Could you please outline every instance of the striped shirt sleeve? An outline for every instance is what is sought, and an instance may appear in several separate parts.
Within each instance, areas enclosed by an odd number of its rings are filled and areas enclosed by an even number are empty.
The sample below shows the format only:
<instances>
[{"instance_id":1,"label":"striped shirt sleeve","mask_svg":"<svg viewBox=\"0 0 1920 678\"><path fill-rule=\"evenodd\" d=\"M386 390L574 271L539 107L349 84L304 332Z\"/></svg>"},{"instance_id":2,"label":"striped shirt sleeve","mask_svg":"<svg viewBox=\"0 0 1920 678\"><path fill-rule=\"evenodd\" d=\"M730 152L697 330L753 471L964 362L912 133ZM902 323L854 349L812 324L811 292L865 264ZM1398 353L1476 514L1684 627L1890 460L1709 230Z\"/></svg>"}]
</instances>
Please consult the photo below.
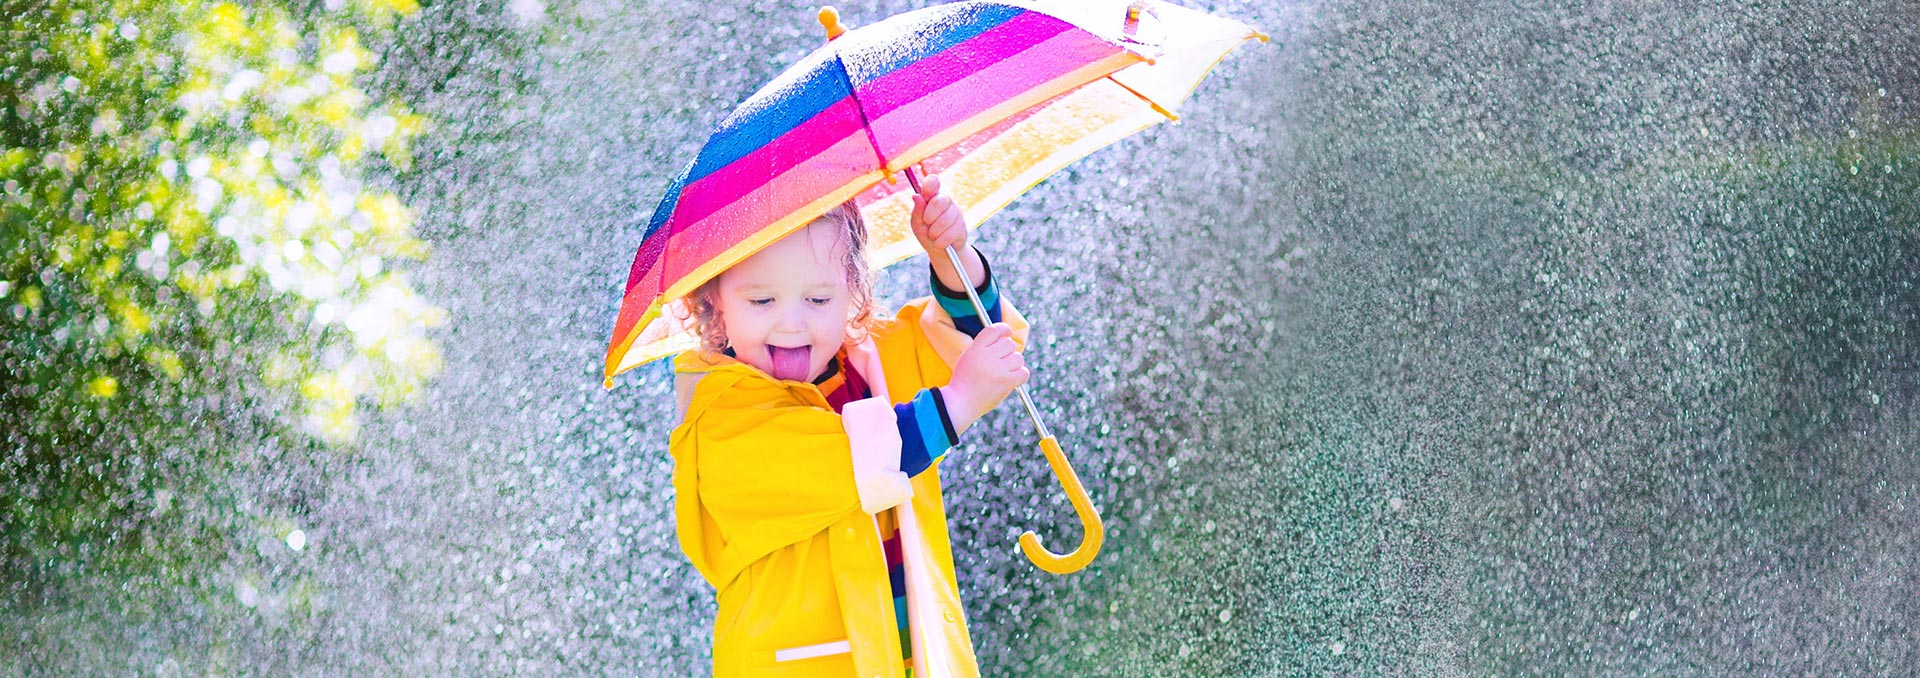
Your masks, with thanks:
<instances>
[{"instance_id":1,"label":"striped shirt sleeve","mask_svg":"<svg viewBox=\"0 0 1920 678\"><path fill-rule=\"evenodd\" d=\"M902 444L901 449L900 470L910 477L916 476L940 460L957 441L957 434L939 389L922 389L912 400L895 406L894 410Z\"/></svg>"},{"instance_id":2,"label":"striped shirt sleeve","mask_svg":"<svg viewBox=\"0 0 1920 678\"><path fill-rule=\"evenodd\" d=\"M1002 322L1002 311L998 293L987 258L977 250L983 266L983 280L975 290L989 315L988 319L983 323L964 290L955 290L947 288L929 266L929 274L936 301L954 322L955 327L971 337L976 335L988 324Z\"/></svg>"}]
</instances>

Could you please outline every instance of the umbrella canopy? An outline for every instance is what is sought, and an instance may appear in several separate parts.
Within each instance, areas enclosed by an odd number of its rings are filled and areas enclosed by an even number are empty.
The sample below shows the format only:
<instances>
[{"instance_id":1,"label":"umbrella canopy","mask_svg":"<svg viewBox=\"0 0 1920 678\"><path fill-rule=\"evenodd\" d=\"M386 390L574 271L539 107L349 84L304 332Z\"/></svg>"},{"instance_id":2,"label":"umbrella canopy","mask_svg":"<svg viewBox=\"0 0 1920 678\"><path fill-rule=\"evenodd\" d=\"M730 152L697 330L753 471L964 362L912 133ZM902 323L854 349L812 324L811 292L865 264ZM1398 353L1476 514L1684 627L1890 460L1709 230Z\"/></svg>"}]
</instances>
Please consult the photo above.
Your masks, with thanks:
<instances>
[{"instance_id":1,"label":"umbrella canopy","mask_svg":"<svg viewBox=\"0 0 1920 678\"><path fill-rule=\"evenodd\" d=\"M839 35L764 86L724 118L690 167L669 186L646 228L629 276L604 366L609 386L614 375L696 344L685 313L670 309L702 283L843 202L855 199L870 226L869 257L881 267L920 251L909 225L910 189L892 178L912 166L939 175L971 224L979 225L1016 196L1074 160L1158 122L1175 118L1173 110L1234 46L1266 36L1238 22L1152 0L1065 0L1057 2L960 2L910 12Z\"/></svg>"}]
</instances>

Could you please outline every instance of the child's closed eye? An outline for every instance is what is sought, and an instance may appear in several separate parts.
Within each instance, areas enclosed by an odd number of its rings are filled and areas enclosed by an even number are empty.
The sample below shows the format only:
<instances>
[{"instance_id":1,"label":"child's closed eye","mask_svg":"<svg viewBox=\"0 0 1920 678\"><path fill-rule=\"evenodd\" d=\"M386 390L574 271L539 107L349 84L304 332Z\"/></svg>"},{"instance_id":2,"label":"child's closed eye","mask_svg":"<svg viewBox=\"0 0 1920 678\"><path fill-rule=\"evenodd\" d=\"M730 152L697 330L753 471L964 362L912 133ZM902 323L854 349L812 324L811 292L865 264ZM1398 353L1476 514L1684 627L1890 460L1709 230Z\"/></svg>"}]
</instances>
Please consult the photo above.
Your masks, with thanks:
<instances>
[{"instance_id":1,"label":"child's closed eye","mask_svg":"<svg viewBox=\"0 0 1920 678\"><path fill-rule=\"evenodd\" d=\"M807 300L810 304L817 306L824 306L832 301L832 297L808 297Z\"/></svg>"},{"instance_id":2,"label":"child's closed eye","mask_svg":"<svg viewBox=\"0 0 1920 678\"><path fill-rule=\"evenodd\" d=\"M753 306L765 306L769 305L773 302L773 298L753 298L748 299L748 303Z\"/></svg>"}]
</instances>

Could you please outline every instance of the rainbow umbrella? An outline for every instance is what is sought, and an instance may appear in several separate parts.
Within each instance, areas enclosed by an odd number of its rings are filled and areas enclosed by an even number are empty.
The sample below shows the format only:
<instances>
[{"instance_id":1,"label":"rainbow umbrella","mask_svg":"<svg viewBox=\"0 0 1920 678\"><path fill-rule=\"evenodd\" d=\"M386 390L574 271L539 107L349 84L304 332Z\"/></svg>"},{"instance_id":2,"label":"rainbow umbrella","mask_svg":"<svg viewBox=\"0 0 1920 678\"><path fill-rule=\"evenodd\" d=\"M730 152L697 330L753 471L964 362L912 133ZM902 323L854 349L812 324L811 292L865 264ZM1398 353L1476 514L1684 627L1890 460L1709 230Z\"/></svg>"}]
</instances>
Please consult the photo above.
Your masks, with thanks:
<instances>
[{"instance_id":1,"label":"rainbow umbrella","mask_svg":"<svg viewBox=\"0 0 1920 678\"><path fill-rule=\"evenodd\" d=\"M856 200L870 228L870 258L882 267L920 251L908 225L916 168L939 175L971 225L977 226L1021 193L1071 162L1153 124L1177 118L1173 112L1221 58L1242 43L1267 37L1239 22L1153 0L1060 0L1052 2L959 2L908 12L856 30L842 30L831 7L820 11L830 41L782 73L725 116L689 168L669 186L643 232L606 356L607 387L619 373L697 345L682 300L699 285L845 201ZM1035 564L1054 573L1079 570L1097 553L1101 534L1097 515L1023 387L1019 394L1042 437L1042 446L1088 530L1080 548L1064 557L1045 551L1031 531L1021 536L1022 547Z\"/></svg>"}]
</instances>

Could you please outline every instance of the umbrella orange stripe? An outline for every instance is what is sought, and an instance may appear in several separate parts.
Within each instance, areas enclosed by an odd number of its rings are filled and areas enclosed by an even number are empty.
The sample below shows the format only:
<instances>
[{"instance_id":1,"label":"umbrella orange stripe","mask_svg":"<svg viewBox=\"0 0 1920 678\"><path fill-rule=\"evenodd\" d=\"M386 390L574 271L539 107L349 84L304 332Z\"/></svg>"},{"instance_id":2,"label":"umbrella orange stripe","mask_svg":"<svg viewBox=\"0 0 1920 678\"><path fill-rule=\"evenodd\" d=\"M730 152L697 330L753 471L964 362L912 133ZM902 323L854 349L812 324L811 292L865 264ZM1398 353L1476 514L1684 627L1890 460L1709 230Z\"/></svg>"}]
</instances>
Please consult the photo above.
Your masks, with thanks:
<instances>
[{"instance_id":1,"label":"umbrella orange stripe","mask_svg":"<svg viewBox=\"0 0 1920 678\"><path fill-rule=\"evenodd\" d=\"M1122 52L1096 62L1084 65L945 127L940 131L918 141L900 153L890 155L889 171L901 170L992 125L996 122L1126 66L1141 61L1142 57L1126 52ZM931 108L945 104L940 97L927 97L910 106L896 110L891 116L937 115Z\"/></svg>"},{"instance_id":2,"label":"umbrella orange stripe","mask_svg":"<svg viewBox=\"0 0 1920 678\"><path fill-rule=\"evenodd\" d=\"M777 180L786 172L831 149L851 136L864 134L856 102L848 96L788 133L753 151L725 167L687 185L683 190L669 224L693 224L705 219L743 196ZM677 230L669 226L654 236L660 237ZM873 155L870 149L865 156L871 162Z\"/></svg>"},{"instance_id":3,"label":"umbrella orange stripe","mask_svg":"<svg viewBox=\"0 0 1920 678\"><path fill-rule=\"evenodd\" d=\"M629 287L623 296L609 350L609 360L613 360L615 351L631 341L632 337L658 309L654 302L660 298L658 285L637 284ZM657 276L649 276L649 280L657 281Z\"/></svg>"}]
</instances>

